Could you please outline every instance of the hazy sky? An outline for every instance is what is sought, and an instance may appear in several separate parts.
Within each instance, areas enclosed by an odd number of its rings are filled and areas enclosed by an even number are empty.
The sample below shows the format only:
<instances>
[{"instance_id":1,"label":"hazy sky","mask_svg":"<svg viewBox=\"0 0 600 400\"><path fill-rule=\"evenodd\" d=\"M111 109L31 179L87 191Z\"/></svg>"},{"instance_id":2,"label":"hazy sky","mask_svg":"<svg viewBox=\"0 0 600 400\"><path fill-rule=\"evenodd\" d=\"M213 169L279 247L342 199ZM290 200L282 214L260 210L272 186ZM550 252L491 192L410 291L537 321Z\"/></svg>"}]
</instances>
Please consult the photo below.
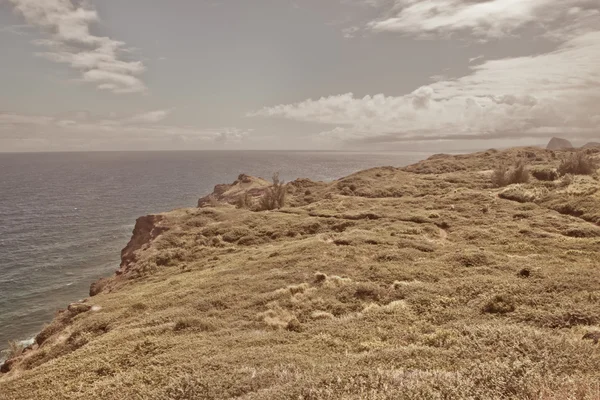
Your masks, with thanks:
<instances>
[{"instance_id":1,"label":"hazy sky","mask_svg":"<svg viewBox=\"0 0 600 400\"><path fill-rule=\"evenodd\" d=\"M600 0L101 0L0 0L0 151L192 149L333 149L430 150L482 148L544 143L554 134L580 142L600 139Z\"/></svg>"}]
</instances>

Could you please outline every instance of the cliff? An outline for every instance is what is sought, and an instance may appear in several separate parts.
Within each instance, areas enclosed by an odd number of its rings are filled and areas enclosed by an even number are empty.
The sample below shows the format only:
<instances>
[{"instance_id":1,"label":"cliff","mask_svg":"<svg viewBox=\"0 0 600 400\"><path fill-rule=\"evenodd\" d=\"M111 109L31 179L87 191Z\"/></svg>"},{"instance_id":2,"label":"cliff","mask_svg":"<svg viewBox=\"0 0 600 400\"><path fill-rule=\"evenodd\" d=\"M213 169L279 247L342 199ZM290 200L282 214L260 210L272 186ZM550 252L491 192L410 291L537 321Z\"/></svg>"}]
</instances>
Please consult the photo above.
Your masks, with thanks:
<instances>
[{"instance_id":1,"label":"cliff","mask_svg":"<svg viewBox=\"0 0 600 400\"><path fill-rule=\"evenodd\" d=\"M332 399L498 398L595 399L600 378L600 289L600 185L598 174L558 176L556 169L572 152L525 148L455 156L439 155L404 168L373 168L326 184L303 179L288 183L284 208L257 212L253 205L269 186L265 180L243 176L231 185L221 186L199 207L139 218L117 274L94 285L91 298L62 310L25 353L13 355L0 376L0 398L13 399ZM498 187L492 183L501 165L515 166L519 161L529 169L528 182ZM254 192L243 205L236 203L245 190ZM590 149L585 157L600 159L600 152Z\"/></svg>"}]
</instances>

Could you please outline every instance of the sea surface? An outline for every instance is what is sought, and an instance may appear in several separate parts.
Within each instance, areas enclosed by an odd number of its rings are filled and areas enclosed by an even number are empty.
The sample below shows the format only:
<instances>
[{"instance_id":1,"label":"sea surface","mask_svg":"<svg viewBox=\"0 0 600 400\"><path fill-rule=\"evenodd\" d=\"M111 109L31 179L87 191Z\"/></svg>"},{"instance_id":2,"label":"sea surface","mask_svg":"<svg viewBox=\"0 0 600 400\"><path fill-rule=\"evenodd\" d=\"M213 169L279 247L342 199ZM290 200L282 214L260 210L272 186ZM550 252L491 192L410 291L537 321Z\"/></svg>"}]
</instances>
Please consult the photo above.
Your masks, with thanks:
<instances>
[{"instance_id":1,"label":"sea surface","mask_svg":"<svg viewBox=\"0 0 600 400\"><path fill-rule=\"evenodd\" d=\"M121 249L128 243L136 217L183 207L193 207L200 196L210 193L216 184L232 182L241 172L267 178L277 171L287 181L299 178L330 181L367 168L386 165L403 166L428 157L426 153L296 152L258 152L197 151L193 152L106 152L86 153L0 154L0 348L5 348L10 340L22 341L31 338L50 320L58 309L87 296L90 283L100 277L111 275L119 266Z\"/></svg>"}]
</instances>

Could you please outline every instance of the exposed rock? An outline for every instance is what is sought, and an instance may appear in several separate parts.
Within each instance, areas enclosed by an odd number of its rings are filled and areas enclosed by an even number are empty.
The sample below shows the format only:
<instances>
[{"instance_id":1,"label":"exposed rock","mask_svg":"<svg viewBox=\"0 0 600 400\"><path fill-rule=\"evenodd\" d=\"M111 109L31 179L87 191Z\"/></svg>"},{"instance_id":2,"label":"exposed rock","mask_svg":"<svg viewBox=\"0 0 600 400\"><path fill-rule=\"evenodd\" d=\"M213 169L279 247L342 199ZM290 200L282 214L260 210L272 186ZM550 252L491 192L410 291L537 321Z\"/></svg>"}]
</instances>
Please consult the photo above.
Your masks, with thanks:
<instances>
[{"instance_id":1,"label":"exposed rock","mask_svg":"<svg viewBox=\"0 0 600 400\"><path fill-rule=\"evenodd\" d=\"M552 150L572 149L574 147L573 146L570 141L567 140L562 138L553 137L550 141L547 146L547 149Z\"/></svg>"},{"instance_id":2,"label":"exposed rock","mask_svg":"<svg viewBox=\"0 0 600 400\"><path fill-rule=\"evenodd\" d=\"M221 203L236 204L239 200L240 196L246 193L253 197L261 197L268 186L271 186L271 182L264 179L251 176L244 174L240 174L237 179L231 184L220 184L215 186L212 193L199 199L198 204L199 208L210 206L216 201Z\"/></svg>"},{"instance_id":3,"label":"exposed rock","mask_svg":"<svg viewBox=\"0 0 600 400\"><path fill-rule=\"evenodd\" d=\"M90 286L89 293L90 297L96 296L97 295L103 291L103 290L110 281L110 278L103 278L93 282Z\"/></svg>"},{"instance_id":4,"label":"exposed rock","mask_svg":"<svg viewBox=\"0 0 600 400\"><path fill-rule=\"evenodd\" d=\"M600 148L600 142L590 142L581 147L584 149L593 148Z\"/></svg>"},{"instance_id":5,"label":"exposed rock","mask_svg":"<svg viewBox=\"0 0 600 400\"><path fill-rule=\"evenodd\" d=\"M8 373L12 369L13 365L20 361L20 358L13 358L7 360L1 365L0 366L0 373Z\"/></svg>"},{"instance_id":6,"label":"exposed rock","mask_svg":"<svg viewBox=\"0 0 600 400\"><path fill-rule=\"evenodd\" d=\"M137 219L136 222L131 239L127 245L121 252L121 270L126 272L128 265L137 262L136 252L143 247L148 244L157 237L169 228L160 225L160 224L164 217L160 215L148 215Z\"/></svg>"},{"instance_id":7,"label":"exposed rock","mask_svg":"<svg viewBox=\"0 0 600 400\"><path fill-rule=\"evenodd\" d=\"M68 306L68 311L73 315L75 315L83 313L88 311L93 307L88 304L80 303L73 303Z\"/></svg>"},{"instance_id":8,"label":"exposed rock","mask_svg":"<svg viewBox=\"0 0 600 400\"><path fill-rule=\"evenodd\" d=\"M160 235L169 229L169 228L161 224L164 219L163 215L148 215L137 219L131 238L126 247L121 250L121 260L120 269L115 272L115 276L111 278L103 278L93 282L90 286L89 293L90 297L96 296L110 286L112 287L111 283L115 283L115 278L125 274L129 271L129 267L137 261L137 251L144 248Z\"/></svg>"}]
</instances>

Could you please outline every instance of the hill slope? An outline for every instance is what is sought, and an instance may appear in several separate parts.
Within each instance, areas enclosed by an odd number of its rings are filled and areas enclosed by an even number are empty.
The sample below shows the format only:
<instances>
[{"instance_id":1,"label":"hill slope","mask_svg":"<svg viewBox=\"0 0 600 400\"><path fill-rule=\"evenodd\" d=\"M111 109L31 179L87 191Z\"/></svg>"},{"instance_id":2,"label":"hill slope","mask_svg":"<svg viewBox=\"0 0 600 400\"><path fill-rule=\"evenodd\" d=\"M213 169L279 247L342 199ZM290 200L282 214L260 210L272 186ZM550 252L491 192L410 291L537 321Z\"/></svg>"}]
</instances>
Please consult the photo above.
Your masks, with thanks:
<instances>
[{"instance_id":1,"label":"hill slope","mask_svg":"<svg viewBox=\"0 0 600 400\"><path fill-rule=\"evenodd\" d=\"M502 162L524 160L534 171L555 168L566 153L530 148L456 156L439 155L404 169L388 167L363 171L329 184L300 180L288 184L287 207L276 211L256 212L211 200L212 206L175 211L138 220L134 237L124 250L122 267L115 276L92 285L95 296L62 312L37 338L38 344L8 363L9 372L0 376L0 398L13 399L405 399L426 398L597 399L600 376L600 353L594 341L600 322L600 188L597 176L580 176L495 188L490 183L491 169Z\"/></svg>"}]
</instances>

